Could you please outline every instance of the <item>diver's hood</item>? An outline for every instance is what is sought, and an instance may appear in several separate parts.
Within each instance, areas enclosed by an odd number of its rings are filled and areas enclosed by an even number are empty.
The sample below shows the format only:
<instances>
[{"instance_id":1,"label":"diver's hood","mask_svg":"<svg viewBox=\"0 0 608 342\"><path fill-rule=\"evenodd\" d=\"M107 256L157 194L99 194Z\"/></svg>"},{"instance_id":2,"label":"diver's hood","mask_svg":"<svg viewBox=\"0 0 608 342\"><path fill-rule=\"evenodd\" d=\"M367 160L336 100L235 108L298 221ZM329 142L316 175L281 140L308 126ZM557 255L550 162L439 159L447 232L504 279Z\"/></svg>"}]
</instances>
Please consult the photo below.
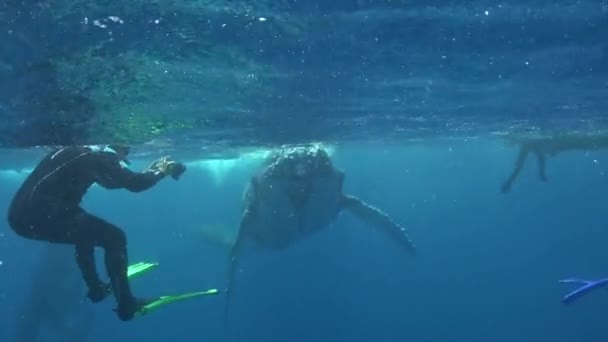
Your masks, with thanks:
<instances>
[{"instance_id":1,"label":"diver's hood","mask_svg":"<svg viewBox=\"0 0 608 342\"><path fill-rule=\"evenodd\" d=\"M104 152L108 153L112 153L116 155L117 155L117 151L109 145L87 145L88 148L94 153ZM121 161L121 165L123 162L125 167L131 164L130 160L125 157Z\"/></svg>"}]
</instances>

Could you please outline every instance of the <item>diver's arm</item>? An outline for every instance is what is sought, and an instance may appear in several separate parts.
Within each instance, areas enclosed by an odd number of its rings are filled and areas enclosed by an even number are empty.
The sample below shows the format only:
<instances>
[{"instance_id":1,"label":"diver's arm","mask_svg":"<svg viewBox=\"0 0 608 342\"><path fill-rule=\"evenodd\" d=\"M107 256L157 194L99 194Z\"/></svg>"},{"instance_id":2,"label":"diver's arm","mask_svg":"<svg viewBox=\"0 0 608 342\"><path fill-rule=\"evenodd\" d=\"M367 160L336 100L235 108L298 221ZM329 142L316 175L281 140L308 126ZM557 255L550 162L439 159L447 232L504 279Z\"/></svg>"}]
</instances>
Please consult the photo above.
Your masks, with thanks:
<instances>
[{"instance_id":1,"label":"diver's arm","mask_svg":"<svg viewBox=\"0 0 608 342\"><path fill-rule=\"evenodd\" d=\"M134 172L122 166L117 156L111 153L99 153L94 156L96 163L94 167L95 179L98 184L107 189L118 189L123 188L133 192L141 192L150 188L156 184L167 175L159 170L149 169L140 173Z\"/></svg>"},{"instance_id":2,"label":"diver's arm","mask_svg":"<svg viewBox=\"0 0 608 342\"><path fill-rule=\"evenodd\" d=\"M389 235L390 238L406 248L408 252L414 255L416 254L416 248L414 244L410 239L405 228L392 221L389 216L380 210L369 205L356 197L344 195L342 202L342 208L347 209L353 214L360 219L374 227L378 228L385 233Z\"/></svg>"},{"instance_id":3,"label":"diver's arm","mask_svg":"<svg viewBox=\"0 0 608 342\"><path fill-rule=\"evenodd\" d=\"M524 164L529 152L529 148L525 145L522 145L515 163L515 166L511 174L507 180L503 184L501 188L502 193L506 193L509 192L512 184L518 176Z\"/></svg>"}]
</instances>

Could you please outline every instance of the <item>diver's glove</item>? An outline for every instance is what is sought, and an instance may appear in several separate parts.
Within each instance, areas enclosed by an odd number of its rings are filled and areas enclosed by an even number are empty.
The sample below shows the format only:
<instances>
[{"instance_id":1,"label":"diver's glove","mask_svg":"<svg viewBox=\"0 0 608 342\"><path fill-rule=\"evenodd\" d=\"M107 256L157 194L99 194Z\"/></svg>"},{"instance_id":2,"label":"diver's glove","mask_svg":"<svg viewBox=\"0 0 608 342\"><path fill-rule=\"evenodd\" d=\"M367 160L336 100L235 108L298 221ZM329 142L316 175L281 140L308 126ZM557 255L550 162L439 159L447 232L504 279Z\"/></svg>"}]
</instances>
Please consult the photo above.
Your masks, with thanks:
<instances>
[{"instance_id":1,"label":"diver's glove","mask_svg":"<svg viewBox=\"0 0 608 342\"><path fill-rule=\"evenodd\" d=\"M155 173L157 172L164 173L164 169L166 164L171 161L169 157L163 157L154 161L146 170L146 172L151 172Z\"/></svg>"}]
</instances>

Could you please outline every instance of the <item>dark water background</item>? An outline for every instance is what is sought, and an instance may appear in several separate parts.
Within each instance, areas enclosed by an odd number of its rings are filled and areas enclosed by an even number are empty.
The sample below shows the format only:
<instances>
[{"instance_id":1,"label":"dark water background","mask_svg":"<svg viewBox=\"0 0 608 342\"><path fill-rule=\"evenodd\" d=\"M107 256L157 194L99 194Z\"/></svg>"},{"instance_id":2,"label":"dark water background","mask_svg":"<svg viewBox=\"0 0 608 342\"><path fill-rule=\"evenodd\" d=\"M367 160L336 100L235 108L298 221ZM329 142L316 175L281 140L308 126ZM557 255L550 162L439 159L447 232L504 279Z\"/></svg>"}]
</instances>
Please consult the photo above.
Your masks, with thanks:
<instances>
[{"instance_id":1,"label":"dark water background","mask_svg":"<svg viewBox=\"0 0 608 342\"><path fill-rule=\"evenodd\" d=\"M510 171L516 151L488 141L409 146L359 145L337 147L334 157L336 164L347 172L345 191L380 207L408 227L421 252L415 259L404 254L397 246L347 214L342 214L334 227L281 253L248 253L239 276L230 338L237 341L378 341L488 341L570 341L574 340L603 341L608 337L603 314L608 303L608 295L599 290L571 306L563 306L559 299L571 289L556 280L573 276L596 278L606 276L605 260L608 235L605 206L605 153L568 153L549 160L548 183L537 182L535 164L528 164L510 195L499 194L499 185ZM160 261L161 269L134 281L136 293L153 295L222 286L226 254L198 238L195 232L202 224L234 225L238 220L241 192L256 163L252 162L233 167L221 181L206 170L192 166L180 182L165 181L155 188L138 195L94 188L85 200L85 207L128 230L131 259ZM221 319L222 296L217 296L174 305L131 323L120 323L111 312L111 301L94 306L95 324L90 341L141 339L153 341L177 340L181 341L222 340ZM42 245L16 237L5 226L0 239L0 287L2 314L0 339L12 342L21 309L29 299L33 268L42 256ZM4 179L0 204L6 207L19 179ZM36 291L44 291L45 285L42 281ZM148 164L141 161L134 168Z\"/></svg>"}]
</instances>

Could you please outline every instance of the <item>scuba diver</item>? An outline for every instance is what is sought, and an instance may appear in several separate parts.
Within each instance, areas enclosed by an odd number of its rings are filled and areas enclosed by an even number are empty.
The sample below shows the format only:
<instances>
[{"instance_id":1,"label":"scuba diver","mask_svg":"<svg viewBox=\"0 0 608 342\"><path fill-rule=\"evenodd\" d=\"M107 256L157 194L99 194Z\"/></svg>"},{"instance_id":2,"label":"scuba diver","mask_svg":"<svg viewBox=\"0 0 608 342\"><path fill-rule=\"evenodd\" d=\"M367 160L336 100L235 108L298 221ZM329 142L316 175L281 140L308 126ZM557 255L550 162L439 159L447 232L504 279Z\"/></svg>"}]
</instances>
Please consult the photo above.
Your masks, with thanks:
<instances>
[{"instance_id":1,"label":"scuba diver","mask_svg":"<svg viewBox=\"0 0 608 342\"><path fill-rule=\"evenodd\" d=\"M404 228L390 219L388 215L353 196L344 194L342 187L345 173L336 169L326 151L315 145L283 148L271 157L261 172L252 177L244 193L244 209L238 231L230 240L227 236L229 232L219 233L209 229L201 231L205 237L213 242L225 243L229 241L230 257L226 289L227 293L227 305L230 300L231 290L238 261L246 240L252 241L256 247L273 250L287 248L298 241L324 229L332 223L341 211L346 210L368 224L386 234L411 254L415 256L416 248Z\"/></svg>"},{"instance_id":2,"label":"scuba diver","mask_svg":"<svg viewBox=\"0 0 608 342\"><path fill-rule=\"evenodd\" d=\"M142 192L152 187L168 175L177 180L186 170L185 165L171 160L167 157L156 160L145 172L137 173L127 169L129 146L115 144L100 146L79 146L62 148L48 153L33 170L13 197L8 214L9 225L18 235L30 239L60 244L70 244L75 246L76 261L88 290L87 296L94 304L101 301L113 292L118 305L115 310L120 320L130 320L147 301L135 298L132 294L127 276L128 259L126 235L123 230L110 223L87 212L81 208L80 204L89 187L96 183L107 189L125 189L132 192ZM95 246L105 249L105 266L110 279L110 285L101 281L96 270L94 251Z\"/></svg>"},{"instance_id":3,"label":"scuba diver","mask_svg":"<svg viewBox=\"0 0 608 342\"><path fill-rule=\"evenodd\" d=\"M577 150L596 150L604 148L608 148L608 135L604 134L562 134L547 137L525 138L520 138L510 139L509 145L518 144L520 149L513 171L506 181L501 185L501 193L508 193L513 183L519 175L522 168L529 154L533 153L536 157L538 165L538 175L540 180L544 182L548 181L546 174L546 155L554 156L561 152Z\"/></svg>"}]
</instances>

